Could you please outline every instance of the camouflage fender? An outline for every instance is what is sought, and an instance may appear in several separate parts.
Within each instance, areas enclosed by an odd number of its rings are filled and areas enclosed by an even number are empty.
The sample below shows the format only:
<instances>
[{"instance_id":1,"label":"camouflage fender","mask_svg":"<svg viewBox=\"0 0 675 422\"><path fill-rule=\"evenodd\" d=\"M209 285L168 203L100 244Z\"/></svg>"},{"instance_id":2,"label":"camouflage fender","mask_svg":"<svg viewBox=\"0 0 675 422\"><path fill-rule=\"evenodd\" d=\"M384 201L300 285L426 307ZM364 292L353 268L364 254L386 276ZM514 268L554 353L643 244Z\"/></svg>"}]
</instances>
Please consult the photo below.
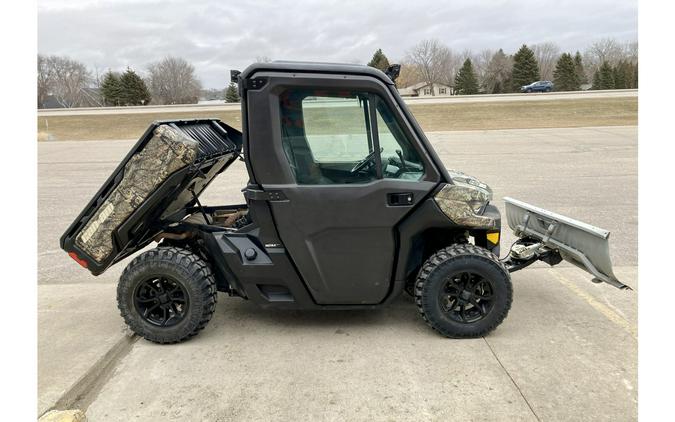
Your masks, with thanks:
<instances>
[{"instance_id":1,"label":"camouflage fender","mask_svg":"<svg viewBox=\"0 0 675 422\"><path fill-rule=\"evenodd\" d=\"M486 229L493 229L497 228L496 221L492 218L476 214L474 208L480 208L489 202L491 196L486 190L467 184L446 184L439 192L435 194L434 199L444 214L454 222L459 225L469 228Z\"/></svg>"},{"instance_id":2,"label":"camouflage fender","mask_svg":"<svg viewBox=\"0 0 675 422\"><path fill-rule=\"evenodd\" d=\"M113 243L112 234L169 175L182 168L193 163L197 156L199 144L179 131L167 125L160 125L155 130L153 136L141 150L131 158L124 168L124 177L80 232L75 241L76 245L98 262L102 262L113 250Z\"/></svg>"}]
</instances>

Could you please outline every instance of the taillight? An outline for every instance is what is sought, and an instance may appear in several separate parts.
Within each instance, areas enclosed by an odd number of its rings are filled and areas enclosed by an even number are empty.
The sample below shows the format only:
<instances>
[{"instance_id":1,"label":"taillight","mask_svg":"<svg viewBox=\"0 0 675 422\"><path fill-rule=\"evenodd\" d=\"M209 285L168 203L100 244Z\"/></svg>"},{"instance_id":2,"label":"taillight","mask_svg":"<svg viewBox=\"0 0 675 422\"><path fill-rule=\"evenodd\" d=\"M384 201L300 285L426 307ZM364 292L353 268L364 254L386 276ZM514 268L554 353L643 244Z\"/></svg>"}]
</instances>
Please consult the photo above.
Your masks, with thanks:
<instances>
[{"instance_id":1,"label":"taillight","mask_svg":"<svg viewBox=\"0 0 675 422\"><path fill-rule=\"evenodd\" d=\"M80 265L84 268L87 268L88 266L88 262L78 257L76 253L72 251L67 254Z\"/></svg>"}]
</instances>

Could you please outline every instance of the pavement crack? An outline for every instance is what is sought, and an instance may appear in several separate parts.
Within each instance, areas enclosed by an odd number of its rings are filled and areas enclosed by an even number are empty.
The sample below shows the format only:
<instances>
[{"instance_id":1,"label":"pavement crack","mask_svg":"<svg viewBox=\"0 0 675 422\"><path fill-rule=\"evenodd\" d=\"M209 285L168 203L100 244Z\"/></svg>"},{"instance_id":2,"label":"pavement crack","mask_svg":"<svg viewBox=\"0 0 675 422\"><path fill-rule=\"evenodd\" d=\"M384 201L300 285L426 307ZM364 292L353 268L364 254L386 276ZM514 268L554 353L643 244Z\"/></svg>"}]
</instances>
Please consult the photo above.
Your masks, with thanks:
<instances>
[{"instance_id":1,"label":"pavement crack","mask_svg":"<svg viewBox=\"0 0 675 422\"><path fill-rule=\"evenodd\" d=\"M490 350L492 354L503 370L509 378L527 405L533 415L537 421L541 421L541 420L534 410L532 406L517 383L498 357L494 350L485 337L483 339Z\"/></svg>"},{"instance_id":2,"label":"pavement crack","mask_svg":"<svg viewBox=\"0 0 675 422\"><path fill-rule=\"evenodd\" d=\"M89 406L95 399L111 377L115 369L119 363L131 350L134 344L139 338L137 335L131 335L124 334L122 338L103 356L77 381L61 396L51 408L47 409L44 413L54 410L58 410L79 409L85 412Z\"/></svg>"}]
</instances>

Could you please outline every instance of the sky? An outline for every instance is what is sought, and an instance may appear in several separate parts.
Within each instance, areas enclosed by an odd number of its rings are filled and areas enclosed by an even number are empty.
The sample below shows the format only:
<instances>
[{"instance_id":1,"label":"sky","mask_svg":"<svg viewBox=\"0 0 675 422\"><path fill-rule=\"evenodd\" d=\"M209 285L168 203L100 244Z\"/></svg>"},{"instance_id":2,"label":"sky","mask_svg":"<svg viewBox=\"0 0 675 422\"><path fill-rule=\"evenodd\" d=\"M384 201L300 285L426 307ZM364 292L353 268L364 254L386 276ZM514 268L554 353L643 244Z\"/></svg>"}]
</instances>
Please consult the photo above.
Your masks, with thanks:
<instances>
[{"instance_id":1,"label":"sky","mask_svg":"<svg viewBox=\"0 0 675 422\"><path fill-rule=\"evenodd\" d=\"M229 69L242 70L259 57L282 60L367 63L376 49L381 47L392 63L400 60L411 47L421 40L435 38L455 51L503 48L506 53L513 53L523 44L554 42L564 51L583 51L595 40L610 37L622 42L637 41L637 0L523 0L513 1L455 0L446 2L427 0L400 1L322 1L296 0L292 1L168 0L128 0L108 1L86 0L38 0L38 53L65 55L85 63L92 71L123 70L128 66L143 74L148 65L168 55L183 57L192 63L205 88L223 88L229 83Z\"/></svg>"}]
</instances>

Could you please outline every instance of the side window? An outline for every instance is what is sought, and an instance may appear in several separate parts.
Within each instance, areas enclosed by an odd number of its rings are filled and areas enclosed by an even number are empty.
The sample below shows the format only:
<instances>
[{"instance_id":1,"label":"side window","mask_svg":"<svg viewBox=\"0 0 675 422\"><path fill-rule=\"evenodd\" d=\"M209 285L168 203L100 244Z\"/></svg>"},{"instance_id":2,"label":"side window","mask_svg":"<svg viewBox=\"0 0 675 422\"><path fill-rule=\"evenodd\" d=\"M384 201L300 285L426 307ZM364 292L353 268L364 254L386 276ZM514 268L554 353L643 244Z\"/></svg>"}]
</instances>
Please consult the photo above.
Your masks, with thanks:
<instances>
[{"instance_id":1,"label":"side window","mask_svg":"<svg viewBox=\"0 0 675 422\"><path fill-rule=\"evenodd\" d=\"M290 88L280 95L281 136L283 149L291 169L298 184L350 184L367 183L380 177L418 180L422 177L423 169L418 155L402 131L389 108L374 95L364 92L332 91Z\"/></svg>"},{"instance_id":2,"label":"side window","mask_svg":"<svg viewBox=\"0 0 675 422\"><path fill-rule=\"evenodd\" d=\"M354 168L368 158L373 156L374 145L368 117L368 95L355 92L332 92L302 89L287 89L280 97L280 105L282 145L292 171L298 184L334 184L365 183L377 179L377 169L369 159L362 168Z\"/></svg>"},{"instance_id":3,"label":"side window","mask_svg":"<svg viewBox=\"0 0 675 422\"><path fill-rule=\"evenodd\" d=\"M366 101L356 96L342 97L313 96L304 98L302 105L306 138L315 161L321 163L355 163L372 151L369 129L367 125L366 112Z\"/></svg>"},{"instance_id":4,"label":"side window","mask_svg":"<svg viewBox=\"0 0 675 422\"><path fill-rule=\"evenodd\" d=\"M421 179L424 173L424 168L421 160L418 154L394 117L394 115L386 104L382 102L378 102L377 111L377 127L379 144L381 149L381 153L382 173L384 178L415 180Z\"/></svg>"}]
</instances>

